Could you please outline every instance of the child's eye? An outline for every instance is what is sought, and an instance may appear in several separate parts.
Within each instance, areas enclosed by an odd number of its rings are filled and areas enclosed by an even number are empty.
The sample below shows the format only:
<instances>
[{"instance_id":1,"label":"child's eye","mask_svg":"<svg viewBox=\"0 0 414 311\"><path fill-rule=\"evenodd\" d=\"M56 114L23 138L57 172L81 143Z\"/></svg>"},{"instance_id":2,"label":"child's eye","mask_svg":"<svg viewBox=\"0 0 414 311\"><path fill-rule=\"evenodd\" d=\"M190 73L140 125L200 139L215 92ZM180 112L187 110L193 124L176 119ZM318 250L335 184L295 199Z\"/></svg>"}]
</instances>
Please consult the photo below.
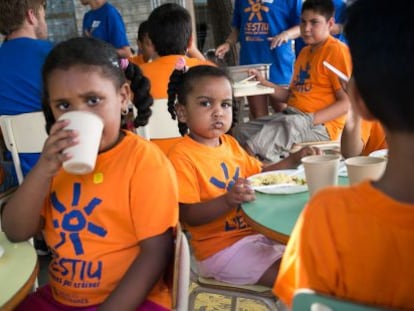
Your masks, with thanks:
<instances>
[{"instance_id":1,"label":"child's eye","mask_svg":"<svg viewBox=\"0 0 414 311\"><path fill-rule=\"evenodd\" d=\"M208 107L211 106L211 102L207 100L202 100L201 102L200 100L200 105L204 107Z\"/></svg>"},{"instance_id":2,"label":"child's eye","mask_svg":"<svg viewBox=\"0 0 414 311\"><path fill-rule=\"evenodd\" d=\"M101 99L100 97L95 96L91 96L87 98L87 104L90 106L94 106L100 103Z\"/></svg>"},{"instance_id":3,"label":"child's eye","mask_svg":"<svg viewBox=\"0 0 414 311\"><path fill-rule=\"evenodd\" d=\"M223 108L231 108L232 107L232 103L230 102L223 102L222 105Z\"/></svg>"},{"instance_id":4,"label":"child's eye","mask_svg":"<svg viewBox=\"0 0 414 311\"><path fill-rule=\"evenodd\" d=\"M68 110L68 109L70 105L68 102L60 102L56 104L56 106L58 109L63 111Z\"/></svg>"}]
</instances>

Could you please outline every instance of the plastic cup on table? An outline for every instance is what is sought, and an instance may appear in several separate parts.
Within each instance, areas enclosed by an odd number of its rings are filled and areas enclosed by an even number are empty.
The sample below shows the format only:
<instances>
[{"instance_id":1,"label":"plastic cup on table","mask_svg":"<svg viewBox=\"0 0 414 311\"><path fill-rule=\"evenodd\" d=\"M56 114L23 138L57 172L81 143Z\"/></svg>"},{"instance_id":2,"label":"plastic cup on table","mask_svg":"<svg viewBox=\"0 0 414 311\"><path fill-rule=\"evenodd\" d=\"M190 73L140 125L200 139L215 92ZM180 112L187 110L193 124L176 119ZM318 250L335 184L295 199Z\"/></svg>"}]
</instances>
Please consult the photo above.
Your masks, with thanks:
<instances>
[{"instance_id":1,"label":"plastic cup on table","mask_svg":"<svg viewBox=\"0 0 414 311\"><path fill-rule=\"evenodd\" d=\"M378 180L384 173L387 161L385 157L360 156L352 157L345 160L345 163L347 170L350 184L354 184L359 183L366 179L374 180Z\"/></svg>"},{"instance_id":2,"label":"plastic cup on table","mask_svg":"<svg viewBox=\"0 0 414 311\"><path fill-rule=\"evenodd\" d=\"M305 157L301 159L304 168L307 185L309 190L310 196L313 196L319 190L328 186L332 186L337 185L338 181L338 171L340 159L340 155L334 154L328 155L314 155Z\"/></svg>"}]
</instances>

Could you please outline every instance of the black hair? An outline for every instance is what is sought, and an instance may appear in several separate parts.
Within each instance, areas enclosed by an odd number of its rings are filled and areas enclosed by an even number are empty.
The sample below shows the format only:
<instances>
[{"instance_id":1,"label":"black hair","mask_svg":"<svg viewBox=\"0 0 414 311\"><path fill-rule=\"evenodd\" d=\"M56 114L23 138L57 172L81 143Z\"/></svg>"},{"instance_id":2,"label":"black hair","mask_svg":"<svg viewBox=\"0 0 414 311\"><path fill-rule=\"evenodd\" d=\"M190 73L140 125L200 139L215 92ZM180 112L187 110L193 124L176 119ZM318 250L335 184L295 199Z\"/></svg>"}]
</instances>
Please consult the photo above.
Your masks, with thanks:
<instances>
[{"instance_id":1,"label":"black hair","mask_svg":"<svg viewBox=\"0 0 414 311\"><path fill-rule=\"evenodd\" d=\"M385 0L357 0L349 7L347 12L348 20L345 26L345 32L351 52L353 64L353 76L356 85L368 109L389 130L414 132L414 99L412 87L414 75L414 21L413 17L414 7L414 1L410 0L393 1Z\"/></svg>"},{"instance_id":2,"label":"black hair","mask_svg":"<svg viewBox=\"0 0 414 311\"><path fill-rule=\"evenodd\" d=\"M305 0L302 5L302 13L307 10L311 10L323 16L328 20L334 16L335 8L333 3L332 0Z\"/></svg>"},{"instance_id":3,"label":"black hair","mask_svg":"<svg viewBox=\"0 0 414 311\"><path fill-rule=\"evenodd\" d=\"M139 25L138 30L137 37L140 42L144 42L143 41L146 35L148 35L148 21L146 20Z\"/></svg>"},{"instance_id":4,"label":"black hair","mask_svg":"<svg viewBox=\"0 0 414 311\"><path fill-rule=\"evenodd\" d=\"M123 70L121 61L118 57L116 49L110 44L95 38L80 37L71 39L62 42L55 46L48 55L42 68L43 90L42 107L46 120L46 129L48 133L51 127L55 122L50 105L49 95L47 86L50 74L53 70L60 69L66 70L73 66L81 66L100 69L102 75L111 79L117 88L120 88L128 79L131 83L131 89L134 94L133 104L137 109L137 115L134 121L134 126L137 127L146 125L151 114L151 107L153 100L149 92L150 86L149 80L145 77L137 66L129 62L123 62L128 64Z\"/></svg>"},{"instance_id":5,"label":"black hair","mask_svg":"<svg viewBox=\"0 0 414 311\"><path fill-rule=\"evenodd\" d=\"M207 65L192 66L186 73L184 70L175 70L172 72L168 86L168 110L174 120L177 118L175 108L176 101L177 102L185 106L187 103L187 95L192 92L195 83L202 78L207 77L223 77L227 79L231 82L232 81L228 73L224 69ZM237 117L238 109L233 96L232 111L233 115L231 129L237 124ZM187 124L178 121L178 126L180 134L183 136L188 133L188 129Z\"/></svg>"},{"instance_id":6,"label":"black hair","mask_svg":"<svg viewBox=\"0 0 414 311\"><path fill-rule=\"evenodd\" d=\"M174 55L184 55L188 47L192 33L192 24L191 17L188 11L180 5L173 3L166 3L154 9L150 14L148 18L148 33L156 51L159 56Z\"/></svg>"}]
</instances>

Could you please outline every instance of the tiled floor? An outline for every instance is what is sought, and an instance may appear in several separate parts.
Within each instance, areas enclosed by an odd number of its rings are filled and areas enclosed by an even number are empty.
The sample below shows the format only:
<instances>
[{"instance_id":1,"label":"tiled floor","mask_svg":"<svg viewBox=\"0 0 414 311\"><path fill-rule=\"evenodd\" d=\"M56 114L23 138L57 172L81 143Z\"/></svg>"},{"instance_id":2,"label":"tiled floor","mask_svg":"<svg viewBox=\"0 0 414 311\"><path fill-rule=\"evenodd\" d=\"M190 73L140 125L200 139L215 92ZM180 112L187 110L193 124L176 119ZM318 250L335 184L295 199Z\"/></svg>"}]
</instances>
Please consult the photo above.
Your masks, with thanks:
<instances>
[{"instance_id":1,"label":"tiled floor","mask_svg":"<svg viewBox=\"0 0 414 311\"><path fill-rule=\"evenodd\" d=\"M218 295L214 295L200 294L197 298L194 311L219 311L230 310L231 303L230 298ZM268 309L263 305L259 303L261 302L246 299L239 298L237 306L237 311L265 311ZM47 283L47 267L50 260L50 256L39 256L40 268L38 280L40 286L41 286Z\"/></svg>"}]
</instances>

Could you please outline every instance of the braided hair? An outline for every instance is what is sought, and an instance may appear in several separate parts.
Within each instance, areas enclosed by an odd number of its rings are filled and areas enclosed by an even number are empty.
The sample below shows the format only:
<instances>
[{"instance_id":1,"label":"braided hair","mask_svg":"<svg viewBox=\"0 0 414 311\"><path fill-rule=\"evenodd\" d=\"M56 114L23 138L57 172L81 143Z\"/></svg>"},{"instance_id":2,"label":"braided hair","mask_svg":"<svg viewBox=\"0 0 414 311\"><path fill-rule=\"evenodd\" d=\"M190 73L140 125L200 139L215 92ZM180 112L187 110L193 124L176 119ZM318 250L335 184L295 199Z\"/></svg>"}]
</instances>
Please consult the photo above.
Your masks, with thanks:
<instances>
[{"instance_id":1,"label":"braided hair","mask_svg":"<svg viewBox=\"0 0 414 311\"><path fill-rule=\"evenodd\" d=\"M172 119L177 120L175 105L177 102L183 105L187 105L187 95L192 92L192 90L197 81L205 77L226 77L230 82L232 81L228 73L224 69L217 67L206 65L192 66L187 72L185 66L174 70L171 74L167 92L168 94L168 110L171 115ZM237 106L234 98L233 96L232 113L233 114L231 129L236 125L237 121L238 106ZM188 127L186 123L178 122L179 133L183 136L188 133Z\"/></svg>"},{"instance_id":2,"label":"braided hair","mask_svg":"<svg viewBox=\"0 0 414 311\"><path fill-rule=\"evenodd\" d=\"M151 115L151 107L153 100L149 92L150 86L149 80L144 76L139 68L125 59L119 59L115 48L110 44L98 39L86 37L79 37L64 41L55 46L46 58L42 71L43 89L42 107L46 121L46 130L48 134L51 127L56 121L51 110L49 95L47 87L49 78L52 71L59 69L66 70L73 66L96 67L100 70L102 75L112 80L118 90L127 80L131 81L131 89L134 94L133 104L137 109L137 115L134 120L134 127L146 126Z\"/></svg>"}]
</instances>

